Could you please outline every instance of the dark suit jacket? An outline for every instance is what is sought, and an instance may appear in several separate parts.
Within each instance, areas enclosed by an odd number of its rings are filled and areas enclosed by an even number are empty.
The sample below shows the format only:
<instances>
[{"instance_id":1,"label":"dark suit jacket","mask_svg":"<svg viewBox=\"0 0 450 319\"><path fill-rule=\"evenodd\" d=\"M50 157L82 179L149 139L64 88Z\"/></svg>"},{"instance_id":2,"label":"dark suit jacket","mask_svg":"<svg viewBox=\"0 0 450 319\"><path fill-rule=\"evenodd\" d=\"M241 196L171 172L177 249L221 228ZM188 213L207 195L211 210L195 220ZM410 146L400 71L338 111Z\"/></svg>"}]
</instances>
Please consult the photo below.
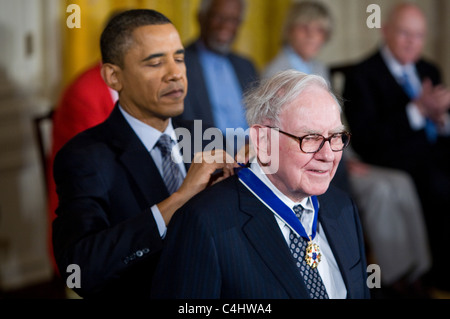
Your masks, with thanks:
<instances>
[{"instance_id":1,"label":"dark suit jacket","mask_svg":"<svg viewBox=\"0 0 450 319\"><path fill-rule=\"evenodd\" d=\"M424 130L415 131L411 129L406 112L406 105L411 101L388 69L380 53L376 53L357 65L347 74L343 96L345 103L345 114L352 132L352 145L356 152L368 163L414 171L429 157L433 147L427 140ZM438 69L430 63L420 59L416 65L419 75L422 80L426 77L430 78L435 85L441 82Z\"/></svg>"},{"instance_id":2,"label":"dark suit jacket","mask_svg":"<svg viewBox=\"0 0 450 319\"><path fill-rule=\"evenodd\" d=\"M151 156L116 106L109 118L101 124L81 133L68 142L55 157L54 174L60 203L53 226L53 241L55 257L61 274L65 278L72 273L66 270L68 265L77 264L81 269L81 287L74 290L84 297L119 297L148 296L152 275L162 247L162 241L150 208L169 196L167 189ZM174 121L174 128L185 127L193 133L193 123L189 121Z\"/></svg>"},{"instance_id":3,"label":"dark suit jacket","mask_svg":"<svg viewBox=\"0 0 450 319\"><path fill-rule=\"evenodd\" d=\"M197 195L176 213L169 227L161 259L155 275L152 297L161 298L220 298L229 299L242 298L247 299L310 298L298 269L272 212L265 206L238 180L237 176L233 176ZM369 293L366 284L366 264L363 237L356 207L346 194L331 185L329 191L319 198L320 207L319 218L338 264L348 292L348 298L369 298Z\"/></svg>"},{"instance_id":4,"label":"dark suit jacket","mask_svg":"<svg viewBox=\"0 0 450 319\"><path fill-rule=\"evenodd\" d=\"M186 47L185 56L185 60L187 71L187 75L189 88L185 100L185 107L181 118L191 120L200 119L209 124L214 125L214 119L212 111L212 108L205 81L197 47L196 42L194 42ZM257 71L253 63L249 60L236 54L231 53L226 57L228 57L235 71L241 85L243 92L250 84L258 79ZM220 77L219 73L216 77Z\"/></svg>"}]
</instances>

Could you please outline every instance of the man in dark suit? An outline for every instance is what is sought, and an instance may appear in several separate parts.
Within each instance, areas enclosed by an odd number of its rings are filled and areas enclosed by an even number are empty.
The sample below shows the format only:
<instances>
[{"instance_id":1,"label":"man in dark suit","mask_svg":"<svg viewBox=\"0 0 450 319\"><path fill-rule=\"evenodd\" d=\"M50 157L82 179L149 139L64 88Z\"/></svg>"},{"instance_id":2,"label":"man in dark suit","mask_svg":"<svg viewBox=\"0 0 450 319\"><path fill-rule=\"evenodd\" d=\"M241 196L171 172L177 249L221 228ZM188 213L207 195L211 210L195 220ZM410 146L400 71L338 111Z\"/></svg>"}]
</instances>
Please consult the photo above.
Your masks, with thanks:
<instances>
[{"instance_id":1,"label":"man in dark suit","mask_svg":"<svg viewBox=\"0 0 450 319\"><path fill-rule=\"evenodd\" d=\"M143 297L148 295L154 269L158 259L167 227L174 212L190 198L212 183L233 174L232 160L223 150L204 151L188 149L186 140L203 138L186 132L194 133L194 123L171 120L183 111L183 101L187 87L184 59L184 49L176 29L164 15L152 10L130 10L116 16L108 24L101 36L102 66L102 75L107 85L119 93L119 100L108 119L102 123L75 136L57 154L54 166L54 174L59 201L53 228L53 243L55 256L61 275L69 280L78 294L84 298L107 297ZM177 137L183 132L183 150L193 161L191 165L181 163L174 165L164 155L181 158ZM78 266L80 273L73 272L73 265ZM223 176L217 176L218 169L223 171ZM163 146L163 140L169 145Z\"/></svg>"},{"instance_id":2,"label":"man in dark suit","mask_svg":"<svg viewBox=\"0 0 450 319\"><path fill-rule=\"evenodd\" d=\"M355 66L347 76L343 97L345 101L345 113L354 138L352 144L356 152L368 163L404 170L410 174L414 181L420 197L429 234L433 260L433 271L436 275L437 283L450 289L450 277L446 269L449 262L448 254L441 253L450 243L448 228L450 221L450 215L445 207L450 207L450 117L450 91L442 85L439 71L436 66L421 57L426 35L426 19L421 10L414 4L401 4L393 8L383 29L384 44L377 52Z\"/></svg>"},{"instance_id":3,"label":"man in dark suit","mask_svg":"<svg viewBox=\"0 0 450 319\"><path fill-rule=\"evenodd\" d=\"M186 46L185 60L187 69L187 76L189 84L189 90L185 99L185 109L181 117L186 120L199 119L222 130L224 135L227 128L235 129L240 128L244 131L248 128L245 118L245 113L242 103L243 92L250 86L252 82L258 79L257 71L252 61L231 51L232 47L245 12L245 0L203 0L199 5L198 19L200 30L200 38ZM236 150L240 148L239 141L234 144ZM227 136L229 142L233 141L233 137ZM244 134L236 134L241 138Z\"/></svg>"},{"instance_id":4,"label":"man in dark suit","mask_svg":"<svg viewBox=\"0 0 450 319\"><path fill-rule=\"evenodd\" d=\"M369 298L369 292L366 282L366 263L363 236L356 206L347 194L330 184L349 139L340 118L340 107L324 79L316 75L309 75L293 70L287 70L266 81L249 93L246 100L247 118L250 125L250 136L256 157L249 167L243 168L235 175L195 196L176 213L169 227L162 254L155 276L152 296L158 298L243 298L247 299L274 298Z\"/></svg>"}]
</instances>

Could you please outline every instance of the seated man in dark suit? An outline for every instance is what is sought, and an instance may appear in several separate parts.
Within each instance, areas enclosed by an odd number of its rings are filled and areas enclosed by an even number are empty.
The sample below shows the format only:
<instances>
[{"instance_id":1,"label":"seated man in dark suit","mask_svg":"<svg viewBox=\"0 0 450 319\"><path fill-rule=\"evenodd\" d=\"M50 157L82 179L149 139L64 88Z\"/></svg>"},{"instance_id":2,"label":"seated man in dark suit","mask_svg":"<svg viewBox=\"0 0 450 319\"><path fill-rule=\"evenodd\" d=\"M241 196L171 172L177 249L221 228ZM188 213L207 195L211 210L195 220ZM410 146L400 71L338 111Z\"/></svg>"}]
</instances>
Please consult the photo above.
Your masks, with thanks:
<instances>
[{"instance_id":1,"label":"seated man in dark suit","mask_svg":"<svg viewBox=\"0 0 450 319\"><path fill-rule=\"evenodd\" d=\"M183 101L187 89L186 70L184 62L184 50L178 33L173 24L164 15L152 10L131 10L115 16L109 23L101 35L102 75L106 83L119 94L119 100L111 114L104 122L77 135L61 148L55 159L54 174L59 201L53 228L53 247L60 273L65 277L69 277L68 266L77 264L81 272L75 291L84 298L105 297L143 297L148 295L154 269L158 259L167 227L174 212L190 198L213 182L212 175L218 181L234 173L232 160L222 149L203 152L192 149L196 153L192 164L176 164L170 156L181 157L179 146L176 142L179 127L194 132L193 122L171 120L183 111ZM223 170L223 176L216 175L218 170Z\"/></svg>"},{"instance_id":2,"label":"seated man in dark suit","mask_svg":"<svg viewBox=\"0 0 450 319\"><path fill-rule=\"evenodd\" d=\"M408 172L414 181L420 198L428 231L433 261L432 272L436 280L434 284L450 290L450 278L447 267L450 261L449 254L443 253L450 243L450 233L448 229L450 218L448 211L450 204L450 90L441 84L440 72L436 66L421 57L426 37L426 19L423 13L416 5L409 3L397 5L389 16L383 29L384 45L372 55L357 65L347 77L343 95L346 102L345 113L354 138L352 144L355 151L368 163L402 170Z\"/></svg>"},{"instance_id":3,"label":"seated man in dark suit","mask_svg":"<svg viewBox=\"0 0 450 319\"><path fill-rule=\"evenodd\" d=\"M250 127L250 136L256 157L248 167L240 169L238 174L218 183L195 196L176 213L169 227L160 262L156 270L152 296L158 298L247 298L251 299L270 298L369 298L363 236L356 206L347 194L330 184L350 138L341 121L341 108L323 77L287 70L267 80L249 92L246 98L247 118Z\"/></svg>"},{"instance_id":4,"label":"seated man in dark suit","mask_svg":"<svg viewBox=\"0 0 450 319\"><path fill-rule=\"evenodd\" d=\"M181 117L188 120L196 119L201 120L220 129L225 136L226 129L240 129L235 131L237 137L235 142L234 134L227 133L230 149L236 150L241 148L245 136L244 131L248 129L245 117L245 111L242 104L243 93L250 84L257 79L257 72L253 63L247 58L232 52L232 46L245 13L245 0L203 0L200 4L198 14L198 20L200 28L200 37L192 43L186 46L185 60L187 69L187 76L189 84L189 90L185 99L185 109Z\"/></svg>"}]
</instances>

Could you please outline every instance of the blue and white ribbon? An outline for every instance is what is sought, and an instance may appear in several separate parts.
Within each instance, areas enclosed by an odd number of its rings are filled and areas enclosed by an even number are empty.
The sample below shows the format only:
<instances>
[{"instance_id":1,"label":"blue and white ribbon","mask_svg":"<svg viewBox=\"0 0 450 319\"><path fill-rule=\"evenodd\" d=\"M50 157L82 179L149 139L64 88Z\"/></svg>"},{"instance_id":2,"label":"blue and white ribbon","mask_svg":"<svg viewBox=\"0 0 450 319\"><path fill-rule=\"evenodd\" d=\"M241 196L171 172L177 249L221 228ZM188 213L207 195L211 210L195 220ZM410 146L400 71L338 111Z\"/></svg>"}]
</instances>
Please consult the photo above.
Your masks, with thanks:
<instances>
[{"instance_id":1,"label":"blue and white ribbon","mask_svg":"<svg viewBox=\"0 0 450 319\"><path fill-rule=\"evenodd\" d=\"M303 226L291 208L290 208L276 196L270 188L263 182L248 168L243 168L238 171L239 180L267 207L287 224L297 235L302 237L309 241L315 238L317 229L318 207L318 201L316 196L311 196L314 208L314 215L313 219L312 232L311 236L308 236Z\"/></svg>"}]
</instances>

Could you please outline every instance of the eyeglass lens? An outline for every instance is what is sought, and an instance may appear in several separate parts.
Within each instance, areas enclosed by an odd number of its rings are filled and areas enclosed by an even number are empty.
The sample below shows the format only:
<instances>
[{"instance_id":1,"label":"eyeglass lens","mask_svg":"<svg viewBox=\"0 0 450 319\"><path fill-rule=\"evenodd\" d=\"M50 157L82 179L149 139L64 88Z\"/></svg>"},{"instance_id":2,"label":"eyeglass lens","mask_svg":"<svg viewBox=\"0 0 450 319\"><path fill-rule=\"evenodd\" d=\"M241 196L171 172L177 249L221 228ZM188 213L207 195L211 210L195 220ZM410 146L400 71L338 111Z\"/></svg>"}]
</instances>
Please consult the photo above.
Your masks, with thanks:
<instances>
[{"instance_id":1,"label":"eyeglass lens","mask_svg":"<svg viewBox=\"0 0 450 319\"><path fill-rule=\"evenodd\" d=\"M305 136L301 141L301 149L305 152L315 152L319 151L322 146L326 143L324 142L329 140L332 151L341 151L347 146L349 139L347 134L341 133L337 133L339 134L334 134L328 138L324 138L323 136L319 135L313 135Z\"/></svg>"}]
</instances>

